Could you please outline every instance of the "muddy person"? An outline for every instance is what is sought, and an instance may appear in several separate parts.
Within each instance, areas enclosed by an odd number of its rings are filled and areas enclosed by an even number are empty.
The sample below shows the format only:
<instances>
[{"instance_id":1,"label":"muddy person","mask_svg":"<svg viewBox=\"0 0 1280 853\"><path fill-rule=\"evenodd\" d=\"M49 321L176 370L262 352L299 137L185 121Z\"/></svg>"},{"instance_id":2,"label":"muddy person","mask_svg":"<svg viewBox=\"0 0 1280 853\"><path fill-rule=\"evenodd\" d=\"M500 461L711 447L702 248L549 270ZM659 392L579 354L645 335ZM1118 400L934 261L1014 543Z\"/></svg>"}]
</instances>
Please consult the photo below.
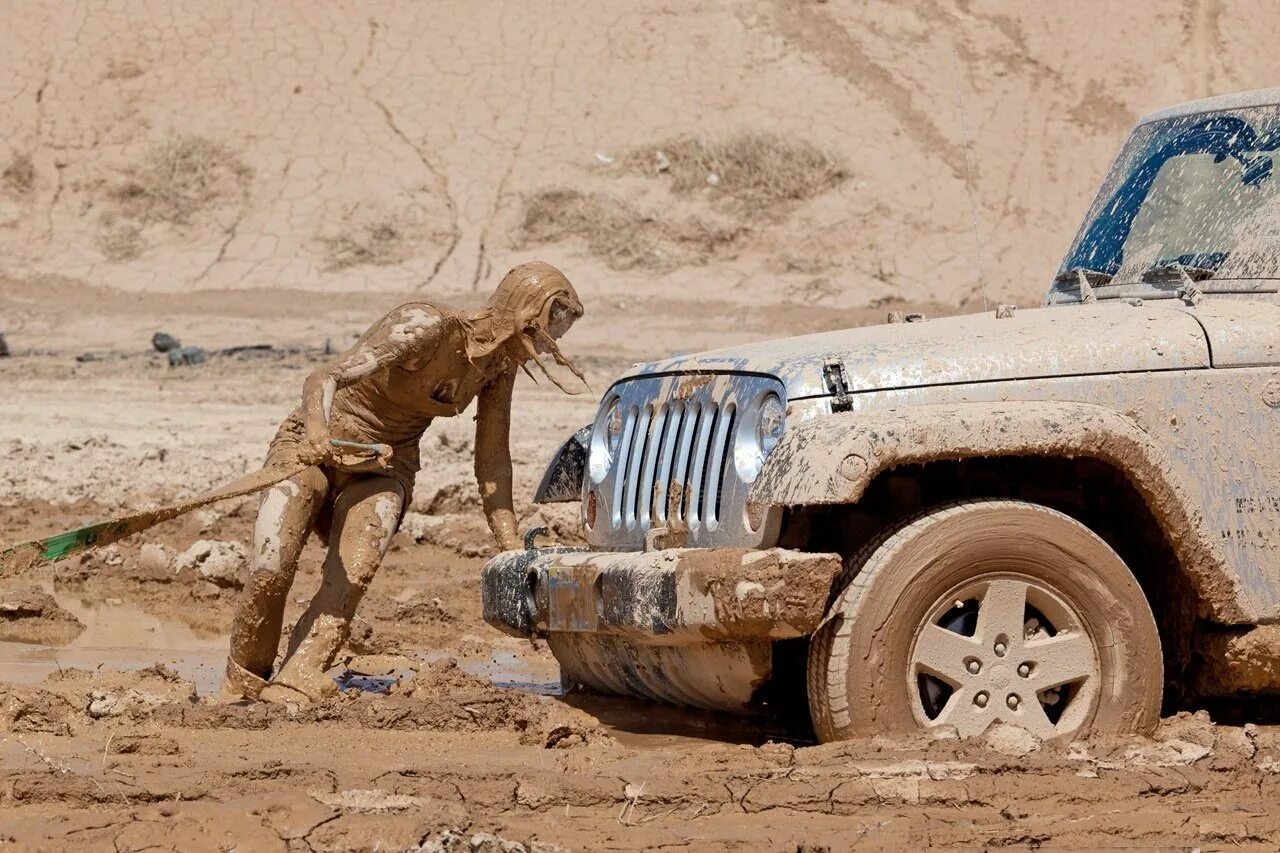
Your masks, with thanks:
<instances>
[{"instance_id":1,"label":"muddy person","mask_svg":"<svg viewBox=\"0 0 1280 853\"><path fill-rule=\"evenodd\" d=\"M255 529L251 574L239 600L233 624L223 697L308 702L337 692L336 683L324 674L349 636L351 620L404 514L419 466L419 440L434 418L456 416L477 399L475 469L484 513L498 545L505 550L520 547L512 496L512 466L509 447L510 410L516 371L533 362L556 386L568 391L541 358L546 354L583 381L582 374L561 353L556 342L583 313L583 305L563 272L538 261L511 269L483 307L467 312L424 302L402 305L375 323L352 348L307 377L300 406L283 422L269 449L268 464L300 461L312 467L264 492ZM272 673L281 635L284 607L305 540L314 531L328 547L321 587L293 630L279 669ZM388 446L391 453L369 460L340 455L329 442L332 438Z\"/></svg>"}]
</instances>

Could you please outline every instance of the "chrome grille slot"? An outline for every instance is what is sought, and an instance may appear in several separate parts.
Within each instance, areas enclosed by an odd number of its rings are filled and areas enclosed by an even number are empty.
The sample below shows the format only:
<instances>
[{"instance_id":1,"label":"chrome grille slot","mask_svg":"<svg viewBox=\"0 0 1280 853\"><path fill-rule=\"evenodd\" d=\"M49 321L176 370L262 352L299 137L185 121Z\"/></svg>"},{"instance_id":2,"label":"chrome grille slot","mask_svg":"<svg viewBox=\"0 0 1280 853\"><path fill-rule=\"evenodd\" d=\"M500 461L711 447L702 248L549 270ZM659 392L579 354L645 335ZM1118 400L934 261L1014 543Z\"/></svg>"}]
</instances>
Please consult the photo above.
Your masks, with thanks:
<instances>
[{"instance_id":1,"label":"chrome grille slot","mask_svg":"<svg viewBox=\"0 0 1280 853\"><path fill-rule=\"evenodd\" d=\"M686 518L690 528L695 528L703 522L701 500L706 492L706 476L709 469L708 456L711 450L711 440L720 414L718 405L714 402L708 404L704 412L704 416L700 422L693 452L693 469L690 477L689 488L686 492Z\"/></svg>"},{"instance_id":2,"label":"chrome grille slot","mask_svg":"<svg viewBox=\"0 0 1280 853\"><path fill-rule=\"evenodd\" d=\"M748 528L744 509L750 484L739 479L735 456L742 429L752 429L760 401L770 392L786 398L781 383L774 377L750 374L644 375L618 382L605 401L618 400L621 423L608 475L590 487L599 502L601 523L587 530L592 546L622 549L643 548L647 531L660 526L686 535L683 540L689 547L759 545L766 533Z\"/></svg>"},{"instance_id":3,"label":"chrome grille slot","mask_svg":"<svg viewBox=\"0 0 1280 853\"><path fill-rule=\"evenodd\" d=\"M658 461L662 454L666 435L667 422L670 415L668 403L661 403L658 408L657 413L653 420L645 455L645 459L637 492L637 516L640 526L647 528L652 517L655 477Z\"/></svg>"},{"instance_id":4,"label":"chrome grille slot","mask_svg":"<svg viewBox=\"0 0 1280 853\"><path fill-rule=\"evenodd\" d=\"M667 522L667 507L670 480L685 414L685 404L681 401L673 401L663 406L667 416L666 431L662 440L662 446L653 497L653 518L662 523Z\"/></svg>"},{"instance_id":5,"label":"chrome grille slot","mask_svg":"<svg viewBox=\"0 0 1280 853\"><path fill-rule=\"evenodd\" d=\"M680 438L680 443L676 451L676 468L674 476L669 482L672 495L668 500L674 516L670 521L682 524L686 520L687 486L690 460L695 434L702 415L701 406L695 402L687 404L686 414Z\"/></svg>"},{"instance_id":6,"label":"chrome grille slot","mask_svg":"<svg viewBox=\"0 0 1280 853\"><path fill-rule=\"evenodd\" d=\"M613 510L612 514L613 526L617 528L623 524L622 510L623 504L622 500L624 488L627 481L636 419L639 407L631 406L625 413L624 418L623 431L618 450L619 456L615 464L618 472L614 485Z\"/></svg>"},{"instance_id":7,"label":"chrome grille slot","mask_svg":"<svg viewBox=\"0 0 1280 853\"><path fill-rule=\"evenodd\" d=\"M721 409L721 414L708 455L707 484L702 513L706 525L713 530L718 527L723 481L731 448L736 410L735 404L730 403Z\"/></svg>"},{"instance_id":8,"label":"chrome grille slot","mask_svg":"<svg viewBox=\"0 0 1280 853\"><path fill-rule=\"evenodd\" d=\"M636 510L638 485L648 437L648 433L652 412L652 405L647 405L639 413L635 422L633 442L628 456L629 468L625 476L626 486L623 503L625 525L629 528L635 528L637 515Z\"/></svg>"}]
</instances>

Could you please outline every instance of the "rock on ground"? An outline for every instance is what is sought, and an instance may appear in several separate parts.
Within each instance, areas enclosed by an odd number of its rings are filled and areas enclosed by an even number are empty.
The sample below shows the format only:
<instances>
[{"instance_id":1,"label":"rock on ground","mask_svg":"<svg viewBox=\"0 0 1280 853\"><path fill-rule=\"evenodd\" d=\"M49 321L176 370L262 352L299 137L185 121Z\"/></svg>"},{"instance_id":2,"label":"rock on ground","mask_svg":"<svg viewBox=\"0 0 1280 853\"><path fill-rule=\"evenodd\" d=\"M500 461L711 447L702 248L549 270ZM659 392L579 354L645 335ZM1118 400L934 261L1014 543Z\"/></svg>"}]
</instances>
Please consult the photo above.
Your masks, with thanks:
<instances>
[{"instance_id":1,"label":"rock on ground","mask_svg":"<svg viewBox=\"0 0 1280 853\"><path fill-rule=\"evenodd\" d=\"M239 589L243 587L246 578L248 561L244 547L236 542L201 539L177 557L175 567L178 572L196 570L203 578L220 587Z\"/></svg>"}]
</instances>

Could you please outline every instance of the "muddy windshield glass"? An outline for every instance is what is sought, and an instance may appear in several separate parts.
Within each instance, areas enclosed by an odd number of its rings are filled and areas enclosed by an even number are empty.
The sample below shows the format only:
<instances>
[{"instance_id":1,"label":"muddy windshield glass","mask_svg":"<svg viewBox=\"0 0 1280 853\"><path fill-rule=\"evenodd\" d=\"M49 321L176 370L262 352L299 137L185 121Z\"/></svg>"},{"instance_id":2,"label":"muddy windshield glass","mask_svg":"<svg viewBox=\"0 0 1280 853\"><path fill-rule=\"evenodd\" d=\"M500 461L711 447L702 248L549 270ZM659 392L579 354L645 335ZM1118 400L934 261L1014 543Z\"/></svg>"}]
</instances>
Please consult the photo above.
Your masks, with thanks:
<instances>
[{"instance_id":1,"label":"muddy windshield glass","mask_svg":"<svg viewBox=\"0 0 1280 853\"><path fill-rule=\"evenodd\" d=\"M1130 138L1103 185L1055 281L1055 292L1075 291L1082 271L1101 297L1139 289L1168 290L1191 277L1204 290L1274 290L1280 275L1280 176L1273 175L1273 157L1280 146L1280 106L1266 106L1180 117L1141 125Z\"/></svg>"}]
</instances>

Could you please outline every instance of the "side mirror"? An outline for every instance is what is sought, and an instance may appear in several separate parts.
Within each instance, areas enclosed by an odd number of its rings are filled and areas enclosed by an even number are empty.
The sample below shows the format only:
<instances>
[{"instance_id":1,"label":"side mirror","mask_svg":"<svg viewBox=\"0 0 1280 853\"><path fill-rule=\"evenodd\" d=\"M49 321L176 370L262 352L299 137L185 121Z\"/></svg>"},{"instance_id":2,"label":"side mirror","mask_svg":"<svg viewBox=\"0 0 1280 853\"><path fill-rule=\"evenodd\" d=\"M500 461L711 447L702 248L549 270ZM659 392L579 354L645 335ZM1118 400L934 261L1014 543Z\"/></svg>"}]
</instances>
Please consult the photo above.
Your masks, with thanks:
<instances>
[{"instance_id":1,"label":"side mirror","mask_svg":"<svg viewBox=\"0 0 1280 853\"><path fill-rule=\"evenodd\" d=\"M577 501L581 499L583 482L586 474L592 425L588 425L579 429L562 444L553 457L534 495L534 502L539 504Z\"/></svg>"}]
</instances>

